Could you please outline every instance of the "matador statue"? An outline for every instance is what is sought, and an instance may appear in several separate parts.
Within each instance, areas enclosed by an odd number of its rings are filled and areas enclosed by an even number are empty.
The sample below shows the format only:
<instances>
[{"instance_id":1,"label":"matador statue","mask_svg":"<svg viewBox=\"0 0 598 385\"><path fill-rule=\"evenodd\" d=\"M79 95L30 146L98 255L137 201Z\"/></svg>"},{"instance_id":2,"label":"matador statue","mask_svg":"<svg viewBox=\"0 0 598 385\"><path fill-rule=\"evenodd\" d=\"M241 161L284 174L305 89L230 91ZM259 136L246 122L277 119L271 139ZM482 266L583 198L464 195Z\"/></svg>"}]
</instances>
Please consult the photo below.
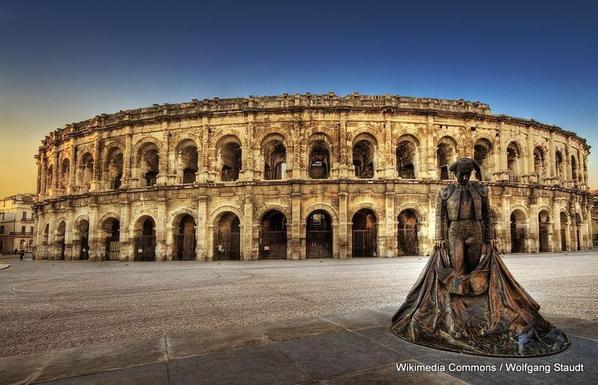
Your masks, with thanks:
<instances>
[{"instance_id":1,"label":"matador statue","mask_svg":"<svg viewBox=\"0 0 598 385\"><path fill-rule=\"evenodd\" d=\"M551 354L564 350L569 344L568 337L539 315L539 306L512 276L500 257L494 238L492 218L487 187L476 181L469 180L475 170L477 180L482 180L480 165L474 159L462 158L450 165L449 170L454 173L457 182L442 188L439 194L436 212L436 239L433 253L423 271L402 305L393 317L391 331L396 335L409 341L431 347L481 355L518 357Z\"/></svg>"}]
</instances>

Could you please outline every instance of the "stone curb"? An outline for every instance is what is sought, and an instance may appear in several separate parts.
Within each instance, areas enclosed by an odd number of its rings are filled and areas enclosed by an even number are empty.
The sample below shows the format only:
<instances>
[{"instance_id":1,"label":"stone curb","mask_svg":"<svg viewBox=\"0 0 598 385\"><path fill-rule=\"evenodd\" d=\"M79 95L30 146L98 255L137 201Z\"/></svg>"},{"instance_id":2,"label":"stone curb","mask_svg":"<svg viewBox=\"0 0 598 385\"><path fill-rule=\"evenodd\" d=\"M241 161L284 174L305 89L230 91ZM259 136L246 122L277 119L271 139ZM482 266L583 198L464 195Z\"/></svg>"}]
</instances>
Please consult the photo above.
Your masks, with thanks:
<instances>
[{"instance_id":1,"label":"stone curb","mask_svg":"<svg viewBox=\"0 0 598 385\"><path fill-rule=\"evenodd\" d=\"M0 264L0 270L2 270L6 269L10 267L10 264Z\"/></svg>"}]
</instances>

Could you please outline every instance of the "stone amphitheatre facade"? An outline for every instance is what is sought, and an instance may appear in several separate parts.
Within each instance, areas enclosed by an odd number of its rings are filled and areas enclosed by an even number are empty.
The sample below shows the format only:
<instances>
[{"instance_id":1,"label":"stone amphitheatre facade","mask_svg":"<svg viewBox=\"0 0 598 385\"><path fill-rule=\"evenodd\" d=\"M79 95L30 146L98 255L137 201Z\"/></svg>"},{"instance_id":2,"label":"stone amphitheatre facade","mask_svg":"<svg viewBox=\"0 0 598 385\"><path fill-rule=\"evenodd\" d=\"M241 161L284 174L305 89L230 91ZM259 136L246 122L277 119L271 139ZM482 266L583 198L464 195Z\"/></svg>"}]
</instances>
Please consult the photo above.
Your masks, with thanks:
<instances>
[{"instance_id":1,"label":"stone amphitheatre facade","mask_svg":"<svg viewBox=\"0 0 598 385\"><path fill-rule=\"evenodd\" d=\"M433 244L436 199L439 189L452 179L447 166L459 157L475 157L482 165L484 183L488 183L499 248L504 252L534 252L587 249L591 247L591 206L587 185L588 144L574 133L535 121L493 114L488 105L476 102L395 96L284 95L278 96L204 100L162 105L102 115L53 131L44 139L36 157L38 165L38 191L35 259L179 260L345 258L361 256L394 257L429 253Z\"/></svg>"}]
</instances>

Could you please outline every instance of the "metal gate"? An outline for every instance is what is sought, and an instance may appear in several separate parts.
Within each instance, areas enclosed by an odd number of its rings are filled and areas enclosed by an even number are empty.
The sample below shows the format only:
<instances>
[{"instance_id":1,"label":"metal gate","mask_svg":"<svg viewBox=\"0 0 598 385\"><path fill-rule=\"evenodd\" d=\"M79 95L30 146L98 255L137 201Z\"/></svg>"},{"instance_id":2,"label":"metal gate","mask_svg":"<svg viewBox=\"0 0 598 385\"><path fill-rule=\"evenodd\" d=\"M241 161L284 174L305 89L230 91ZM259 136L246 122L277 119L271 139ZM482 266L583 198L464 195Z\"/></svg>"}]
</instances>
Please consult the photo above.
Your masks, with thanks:
<instances>
[{"instance_id":1,"label":"metal gate","mask_svg":"<svg viewBox=\"0 0 598 385\"><path fill-rule=\"evenodd\" d=\"M154 236L139 236L135 238L135 261L155 261L155 244L156 244Z\"/></svg>"},{"instance_id":2,"label":"metal gate","mask_svg":"<svg viewBox=\"0 0 598 385\"><path fill-rule=\"evenodd\" d=\"M549 234L548 227L545 225L541 224L539 228L539 252L545 252L549 251L549 239L548 241Z\"/></svg>"},{"instance_id":3,"label":"metal gate","mask_svg":"<svg viewBox=\"0 0 598 385\"><path fill-rule=\"evenodd\" d=\"M271 230L262 230L260 236L260 258L269 259L287 259L287 231L285 230L269 231Z\"/></svg>"},{"instance_id":4,"label":"metal gate","mask_svg":"<svg viewBox=\"0 0 598 385\"><path fill-rule=\"evenodd\" d=\"M194 234L177 234L176 239L177 251L176 256L178 260L194 260L195 258L196 239Z\"/></svg>"},{"instance_id":5,"label":"metal gate","mask_svg":"<svg viewBox=\"0 0 598 385\"><path fill-rule=\"evenodd\" d=\"M332 232L329 230L309 230L306 234L306 238L307 258L327 258L332 257Z\"/></svg>"},{"instance_id":6,"label":"metal gate","mask_svg":"<svg viewBox=\"0 0 598 385\"><path fill-rule=\"evenodd\" d=\"M352 230L352 257L373 257L377 256L376 247L376 230Z\"/></svg>"},{"instance_id":7,"label":"metal gate","mask_svg":"<svg viewBox=\"0 0 598 385\"><path fill-rule=\"evenodd\" d=\"M523 253L525 250L524 246L525 236L525 229L523 228L512 228L511 231L511 252L514 253Z\"/></svg>"},{"instance_id":8,"label":"metal gate","mask_svg":"<svg viewBox=\"0 0 598 385\"><path fill-rule=\"evenodd\" d=\"M109 260L119 260L120 243L118 240L114 240L108 239L106 242L106 259Z\"/></svg>"},{"instance_id":9,"label":"metal gate","mask_svg":"<svg viewBox=\"0 0 598 385\"><path fill-rule=\"evenodd\" d=\"M224 232L216 231L214 238L214 258L218 260L236 260L240 259L240 232Z\"/></svg>"}]
</instances>

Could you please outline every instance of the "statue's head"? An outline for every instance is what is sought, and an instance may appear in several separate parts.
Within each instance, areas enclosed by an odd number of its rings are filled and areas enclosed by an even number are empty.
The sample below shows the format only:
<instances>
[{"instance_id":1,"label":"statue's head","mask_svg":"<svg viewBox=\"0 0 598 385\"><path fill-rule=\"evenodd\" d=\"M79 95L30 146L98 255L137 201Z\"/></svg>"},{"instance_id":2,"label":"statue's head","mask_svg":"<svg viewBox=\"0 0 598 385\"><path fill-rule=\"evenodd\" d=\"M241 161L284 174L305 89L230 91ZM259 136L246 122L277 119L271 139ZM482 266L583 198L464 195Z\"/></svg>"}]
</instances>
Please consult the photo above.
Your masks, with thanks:
<instances>
[{"instance_id":1,"label":"statue's head","mask_svg":"<svg viewBox=\"0 0 598 385\"><path fill-rule=\"evenodd\" d=\"M475 160L470 158L460 158L449 166L449 171L453 172L459 184L465 185L469 182L472 172L475 171L477 180L481 180L482 176L480 167L479 163Z\"/></svg>"}]
</instances>

